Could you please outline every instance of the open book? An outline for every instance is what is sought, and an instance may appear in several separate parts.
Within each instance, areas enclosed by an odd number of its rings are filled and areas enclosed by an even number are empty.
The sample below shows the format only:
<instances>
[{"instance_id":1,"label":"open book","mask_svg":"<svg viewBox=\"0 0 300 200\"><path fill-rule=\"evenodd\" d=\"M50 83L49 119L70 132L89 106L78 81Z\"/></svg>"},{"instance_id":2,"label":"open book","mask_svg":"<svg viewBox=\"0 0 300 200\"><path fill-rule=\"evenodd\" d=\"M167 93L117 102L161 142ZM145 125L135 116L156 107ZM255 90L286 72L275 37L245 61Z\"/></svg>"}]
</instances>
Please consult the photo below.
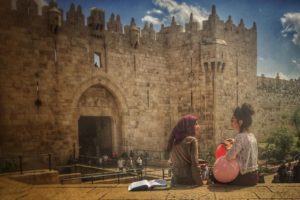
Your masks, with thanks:
<instances>
[{"instance_id":1,"label":"open book","mask_svg":"<svg viewBox=\"0 0 300 200\"><path fill-rule=\"evenodd\" d=\"M137 191L153 189L155 188L160 189L167 189L168 187L166 180L158 179L154 180L150 180L152 181L144 180L143 180L131 183L128 187L128 191Z\"/></svg>"}]
</instances>

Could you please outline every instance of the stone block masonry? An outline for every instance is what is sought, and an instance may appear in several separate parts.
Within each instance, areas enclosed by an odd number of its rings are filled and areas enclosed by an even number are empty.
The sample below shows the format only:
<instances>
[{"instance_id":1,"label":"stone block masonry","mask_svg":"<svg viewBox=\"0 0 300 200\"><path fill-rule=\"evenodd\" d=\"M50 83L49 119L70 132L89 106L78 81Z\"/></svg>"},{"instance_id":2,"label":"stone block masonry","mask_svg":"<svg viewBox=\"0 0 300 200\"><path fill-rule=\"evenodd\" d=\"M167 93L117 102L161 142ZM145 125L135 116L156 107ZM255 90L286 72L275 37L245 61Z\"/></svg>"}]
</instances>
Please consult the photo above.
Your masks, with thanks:
<instances>
[{"instance_id":1,"label":"stone block masonry","mask_svg":"<svg viewBox=\"0 0 300 200\"><path fill-rule=\"evenodd\" d=\"M233 108L245 102L251 103L257 112L252 130L261 141L269 134L271 129L279 124L286 124L289 119L278 116L291 114L299 105L299 80L289 81L257 77L257 36L255 23L248 30L242 19L238 25L233 24L230 16L226 21L220 20L214 5L208 20L204 21L201 30L199 24L193 20L193 14L184 29L173 18L170 27L162 26L160 32L155 32L152 24L146 24L143 28L137 27L134 19L123 27L120 15L112 14L107 23L105 19L105 10L93 8L85 26L81 6L71 5L65 22L63 18L63 12L53 0L41 10L43 15L38 15L38 7L34 0L16 0L16 9L12 9L10 1L1 1L0 6L0 128L1 133L0 146L0 156L37 154L42 153L55 153L56 163L65 163L75 155L84 154L90 156L134 151L139 152L147 152L150 159L164 154L169 134L181 116L190 113L199 116L202 129L202 137L199 141L202 152L227 137L231 137L235 134L229 125Z\"/></svg>"}]
</instances>

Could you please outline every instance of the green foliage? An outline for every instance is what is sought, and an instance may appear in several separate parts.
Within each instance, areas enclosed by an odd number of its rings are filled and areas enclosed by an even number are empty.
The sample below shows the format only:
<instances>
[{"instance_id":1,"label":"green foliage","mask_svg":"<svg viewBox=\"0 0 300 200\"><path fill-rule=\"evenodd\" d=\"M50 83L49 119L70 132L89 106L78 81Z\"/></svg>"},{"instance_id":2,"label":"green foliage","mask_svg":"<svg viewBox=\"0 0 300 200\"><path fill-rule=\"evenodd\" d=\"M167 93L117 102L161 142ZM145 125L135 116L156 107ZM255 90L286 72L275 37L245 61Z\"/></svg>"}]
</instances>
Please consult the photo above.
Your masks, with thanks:
<instances>
[{"instance_id":1,"label":"green foliage","mask_svg":"<svg viewBox=\"0 0 300 200\"><path fill-rule=\"evenodd\" d=\"M285 120L289 118L288 117L286 114L283 114L281 117L281 119Z\"/></svg>"},{"instance_id":2,"label":"green foliage","mask_svg":"<svg viewBox=\"0 0 300 200\"><path fill-rule=\"evenodd\" d=\"M270 169L266 168L268 167L263 166L259 166L258 171L260 174L265 173L270 173Z\"/></svg>"},{"instance_id":3,"label":"green foliage","mask_svg":"<svg viewBox=\"0 0 300 200\"><path fill-rule=\"evenodd\" d=\"M216 145L212 144L213 145L210 145L207 151L201 151L200 149L200 157L208 162L209 165L213 165L215 161L215 153Z\"/></svg>"},{"instance_id":4,"label":"green foliage","mask_svg":"<svg viewBox=\"0 0 300 200\"><path fill-rule=\"evenodd\" d=\"M270 160L279 161L284 160L288 160L292 159L293 156L299 152L299 149L296 144L297 144L297 138L286 128L281 128L270 136L267 140L267 144L266 148L265 157L269 159Z\"/></svg>"},{"instance_id":5,"label":"green foliage","mask_svg":"<svg viewBox=\"0 0 300 200\"><path fill-rule=\"evenodd\" d=\"M293 124L294 124L297 131L297 133L299 141L300 141L300 107L298 108L297 108L292 117ZM298 147L300 144L300 143L298 143Z\"/></svg>"},{"instance_id":6,"label":"green foliage","mask_svg":"<svg viewBox=\"0 0 300 200\"><path fill-rule=\"evenodd\" d=\"M6 160L5 160L1 162L0 163L0 173L7 172L17 171L18 170L18 166L15 161L11 160L10 161Z\"/></svg>"},{"instance_id":7,"label":"green foliage","mask_svg":"<svg viewBox=\"0 0 300 200\"><path fill-rule=\"evenodd\" d=\"M129 157L127 152L123 152L121 155L121 158L127 159Z\"/></svg>"},{"instance_id":8,"label":"green foliage","mask_svg":"<svg viewBox=\"0 0 300 200\"><path fill-rule=\"evenodd\" d=\"M268 155L267 156L267 151L268 143L258 143L258 156L260 160L266 160Z\"/></svg>"}]
</instances>

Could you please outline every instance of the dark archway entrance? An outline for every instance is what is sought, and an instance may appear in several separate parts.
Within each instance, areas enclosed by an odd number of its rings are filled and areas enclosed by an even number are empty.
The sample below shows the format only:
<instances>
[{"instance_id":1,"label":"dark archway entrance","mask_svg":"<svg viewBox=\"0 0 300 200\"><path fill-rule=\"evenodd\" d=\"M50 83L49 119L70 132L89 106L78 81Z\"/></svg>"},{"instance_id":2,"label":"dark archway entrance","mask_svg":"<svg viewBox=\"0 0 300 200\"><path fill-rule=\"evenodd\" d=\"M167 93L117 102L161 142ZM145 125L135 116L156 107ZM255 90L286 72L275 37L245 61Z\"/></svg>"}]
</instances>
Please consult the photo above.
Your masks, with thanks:
<instances>
[{"instance_id":1,"label":"dark archway entrance","mask_svg":"<svg viewBox=\"0 0 300 200\"><path fill-rule=\"evenodd\" d=\"M112 121L110 117L104 116L99 117L97 116L80 116L78 123L79 141L79 153L80 155L89 156L100 156L106 154L110 156L112 155Z\"/></svg>"}]
</instances>

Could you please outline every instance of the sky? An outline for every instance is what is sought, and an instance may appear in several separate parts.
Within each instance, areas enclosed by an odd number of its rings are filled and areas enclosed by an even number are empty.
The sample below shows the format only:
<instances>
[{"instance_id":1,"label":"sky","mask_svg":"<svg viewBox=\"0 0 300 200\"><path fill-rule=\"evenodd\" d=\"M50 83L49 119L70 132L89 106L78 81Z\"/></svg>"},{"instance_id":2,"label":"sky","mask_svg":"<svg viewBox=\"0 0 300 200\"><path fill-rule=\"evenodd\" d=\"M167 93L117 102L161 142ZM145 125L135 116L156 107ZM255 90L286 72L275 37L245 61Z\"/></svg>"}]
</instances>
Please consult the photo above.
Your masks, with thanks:
<instances>
[{"instance_id":1,"label":"sky","mask_svg":"<svg viewBox=\"0 0 300 200\"><path fill-rule=\"evenodd\" d=\"M90 13L90 9L94 7L105 9L105 18L107 22L110 17L111 13L120 15L123 26L129 24L132 17L135 18L136 25L143 28L145 21L153 23L156 30L158 32L162 23L166 26L170 25L172 16L174 15L177 23L183 25L189 21L190 12L194 13L194 19L200 23L208 18L213 4L216 5L217 13L221 20L227 21L229 15L231 16L234 24L238 25L242 17L246 27L250 29L255 21L257 28L257 75L263 74L268 77L275 77L278 72L282 79L298 79L300 76L300 0L57 0L58 6L64 10L64 14L69 10L71 3L81 6L86 18ZM50 0L35 0L42 6Z\"/></svg>"}]
</instances>

